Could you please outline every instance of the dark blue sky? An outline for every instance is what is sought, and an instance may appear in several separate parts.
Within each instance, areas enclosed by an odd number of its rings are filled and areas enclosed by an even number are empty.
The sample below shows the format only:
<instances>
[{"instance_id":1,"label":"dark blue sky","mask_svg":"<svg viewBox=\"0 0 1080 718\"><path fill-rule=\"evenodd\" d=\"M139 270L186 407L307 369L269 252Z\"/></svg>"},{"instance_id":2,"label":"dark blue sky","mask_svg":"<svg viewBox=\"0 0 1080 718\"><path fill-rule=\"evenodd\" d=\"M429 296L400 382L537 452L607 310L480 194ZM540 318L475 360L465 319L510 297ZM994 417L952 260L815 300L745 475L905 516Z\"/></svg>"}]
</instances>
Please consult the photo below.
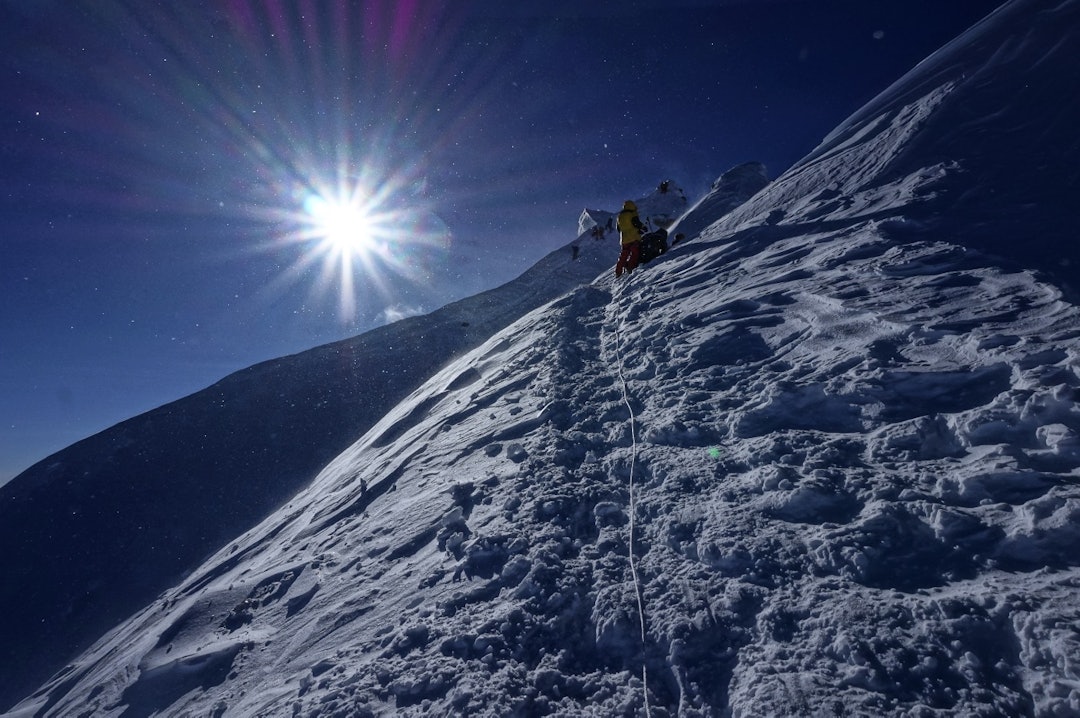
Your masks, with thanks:
<instances>
[{"instance_id":1,"label":"dark blue sky","mask_svg":"<svg viewBox=\"0 0 1080 718\"><path fill-rule=\"evenodd\" d=\"M966 0L509 3L497 0L319 2L236 0L176 3L153 0L9 0L0 6L0 92L5 108L0 119L0 481L80 438L195 390L249 364L352 335L398 316L427 310L516 276L542 255L571 241L582 207L610 209L670 178L697 197L722 171L743 161L762 160L774 176L811 150L834 126L923 58L996 7L995 1ZM381 238L342 273L341 261L313 237L310 200L346 189L369 198Z\"/></svg>"}]
</instances>

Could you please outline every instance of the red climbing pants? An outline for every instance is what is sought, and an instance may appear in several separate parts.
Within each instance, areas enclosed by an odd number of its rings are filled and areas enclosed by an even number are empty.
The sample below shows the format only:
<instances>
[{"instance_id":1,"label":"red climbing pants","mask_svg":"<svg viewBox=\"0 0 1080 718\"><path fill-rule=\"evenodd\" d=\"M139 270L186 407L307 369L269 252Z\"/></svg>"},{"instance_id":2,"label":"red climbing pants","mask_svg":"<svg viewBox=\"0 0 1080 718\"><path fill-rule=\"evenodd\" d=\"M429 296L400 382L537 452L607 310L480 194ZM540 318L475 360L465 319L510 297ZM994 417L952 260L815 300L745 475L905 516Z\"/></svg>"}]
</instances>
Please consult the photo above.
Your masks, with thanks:
<instances>
[{"instance_id":1,"label":"red climbing pants","mask_svg":"<svg viewBox=\"0 0 1080 718\"><path fill-rule=\"evenodd\" d=\"M624 269L628 272L632 272L638 265L639 261L641 244L639 240L627 244L623 244L619 258L615 268L615 276L620 277Z\"/></svg>"}]
</instances>

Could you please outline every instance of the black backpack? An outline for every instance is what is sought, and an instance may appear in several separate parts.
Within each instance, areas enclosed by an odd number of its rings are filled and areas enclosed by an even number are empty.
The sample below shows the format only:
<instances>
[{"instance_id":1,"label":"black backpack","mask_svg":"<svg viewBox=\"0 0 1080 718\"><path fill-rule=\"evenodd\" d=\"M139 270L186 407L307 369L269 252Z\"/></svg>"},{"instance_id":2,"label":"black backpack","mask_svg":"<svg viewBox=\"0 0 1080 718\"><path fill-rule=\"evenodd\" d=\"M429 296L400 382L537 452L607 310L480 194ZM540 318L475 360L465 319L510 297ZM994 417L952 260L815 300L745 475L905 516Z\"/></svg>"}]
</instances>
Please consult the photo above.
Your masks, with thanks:
<instances>
[{"instance_id":1,"label":"black backpack","mask_svg":"<svg viewBox=\"0 0 1080 718\"><path fill-rule=\"evenodd\" d=\"M639 263L647 263L669 250L667 240L668 234L666 230L662 228L655 231L643 235L641 239L641 247L639 259Z\"/></svg>"}]
</instances>

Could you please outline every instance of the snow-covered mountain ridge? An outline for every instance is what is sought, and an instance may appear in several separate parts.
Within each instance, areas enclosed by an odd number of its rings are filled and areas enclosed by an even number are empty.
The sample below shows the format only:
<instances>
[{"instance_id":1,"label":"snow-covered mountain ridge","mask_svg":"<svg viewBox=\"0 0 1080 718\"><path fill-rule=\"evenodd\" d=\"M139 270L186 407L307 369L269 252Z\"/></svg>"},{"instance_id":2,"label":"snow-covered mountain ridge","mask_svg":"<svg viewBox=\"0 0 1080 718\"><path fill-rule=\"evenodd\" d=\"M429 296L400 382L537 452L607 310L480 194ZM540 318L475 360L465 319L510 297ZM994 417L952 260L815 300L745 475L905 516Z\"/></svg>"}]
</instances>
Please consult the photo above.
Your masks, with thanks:
<instances>
[{"instance_id":1,"label":"snow-covered mountain ridge","mask_svg":"<svg viewBox=\"0 0 1080 718\"><path fill-rule=\"evenodd\" d=\"M268 515L430 374L526 312L591 279L615 262L617 239L599 242L584 234L568 246L550 254L516 280L422 316L405 319L350 339L260 364L232 375L207 389L134 418L62 450L35 465L0 490L0 568L13 579L0 584L0 651L8 668L0 676L0 706L8 705L119 621L148 602L232 538ZM674 206L656 192L639 200L645 208ZM26 600L28 586L36 592L35 600Z\"/></svg>"},{"instance_id":2,"label":"snow-covered mountain ridge","mask_svg":"<svg viewBox=\"0 0 1080 718\"><path fill-rule=\"evenodd\" d=\"M981 140L954 133L951 162L924 153L958 79L949 68L979 66L982 91L992 94L995 71L1042 88L1071 71L1080 2L1009 4L952 51L916 70L940 84L898 84L797 166L725 219L708 213L703 202L675 228L701 227L676 249L619 284L605 276L525 315L429 377L280 509L115 630L19 706L16 715L906 715L1071 715L1080 712L1080 569L1080 311L1055 284L994 258L997 248L957 244L947 228L1010 209L979 177L1027 176L1044 156L978 158L992 173L972 174L965 163ZM1014 108L981 117L979 138L1022 115L1028 132L1062 117L1038 107ZM1011 65L1018 53L995 54L991 36L1011 47L1042 48L1035 63ZM1079 160L1072 145L1042 148L1043 155Z\"/></svg>"},{"instance_id":3,"label":"snow-covered mountain ridge","mask_svg":"<svg viewBox=\"0 0 1080 718\"><path fill-rule=\"evenodd\" d=\"M1076 197L1080 194L1080 146L1075 128L1080 111L1080 94L1065 89L1080 86L1080 34L1072 31L1080 21L1075 1L1013 0L928 58L831 132L816 149L738 211L731 224L779 226L794 234L810 226L849 221L855 212L866 218L891 217L896 203L905 203L904 222L893 227L898 235L946 240L995 257L999 264L1042 271L1067 291L1074 302L1080 300L1080 245L1077 241Z\"/></svg>"},{"instance_id":4,"label":"snow-covered mountain ridge","mask_svg":"<svg viewBox=\"0 0 1080 718\"><path fill-rule=\"evenodd\" d=\"M688 211L688 200L683 189L669 180L664 180L653 192L636 202L640 218L648 230L667 229ZM750 163L761 168L763 183L749 187L743 179L745 173L743 165L732 168L716 180L716 185L721 186L731 194L731 201L724 213L733 209L762 188L769 181L764 176L764 167L758 163ZM595 230L601 239L605 236L619 236L615 222L619 213L620 207L612 211L585 208L579 217L577 231L580 236L593 236ZM713 194L717 191L714 185Z\"/></svg>"}]
</instances>

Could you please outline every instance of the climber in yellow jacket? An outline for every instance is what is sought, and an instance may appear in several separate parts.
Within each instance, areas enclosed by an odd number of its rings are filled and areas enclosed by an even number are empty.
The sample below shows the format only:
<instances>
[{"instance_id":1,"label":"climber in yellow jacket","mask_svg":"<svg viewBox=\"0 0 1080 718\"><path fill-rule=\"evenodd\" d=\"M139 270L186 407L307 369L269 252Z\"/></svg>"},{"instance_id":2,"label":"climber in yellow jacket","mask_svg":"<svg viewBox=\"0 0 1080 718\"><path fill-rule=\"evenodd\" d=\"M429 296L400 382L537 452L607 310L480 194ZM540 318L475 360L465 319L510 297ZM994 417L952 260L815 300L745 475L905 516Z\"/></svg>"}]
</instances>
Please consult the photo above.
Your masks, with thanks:
<instances>
[{"instance_id":1,"label":"climber in yellow jacket","mask_svg":"<svg viewBox=\"0 0 1080 718\"><path fill-rule=\"evenodd\" d=\"M636 204L628 199L618 215L617 224L621 239L621 252L615 268L615 276L620 277L624 269L629 273L638 266L641 244L641 231L645 228L638 215Z\"/></svg>"}]
</instances>

